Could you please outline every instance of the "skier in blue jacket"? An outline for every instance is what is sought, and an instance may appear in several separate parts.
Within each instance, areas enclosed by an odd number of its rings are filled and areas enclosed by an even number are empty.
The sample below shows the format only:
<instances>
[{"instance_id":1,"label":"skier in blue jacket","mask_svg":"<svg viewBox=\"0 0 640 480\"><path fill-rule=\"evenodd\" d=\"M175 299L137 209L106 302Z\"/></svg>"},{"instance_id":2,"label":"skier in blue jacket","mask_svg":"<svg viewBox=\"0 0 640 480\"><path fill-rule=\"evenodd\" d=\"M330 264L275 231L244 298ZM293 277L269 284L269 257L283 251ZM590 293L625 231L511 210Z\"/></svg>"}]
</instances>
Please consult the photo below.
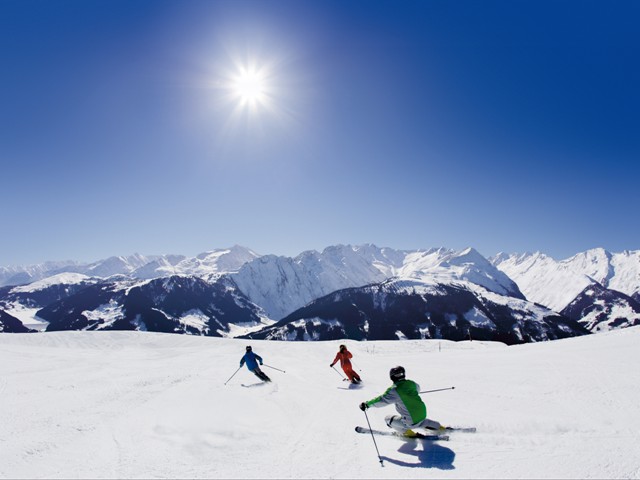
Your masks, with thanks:
<instances>
[{"instance_id":1,"label":"skier in blue jacket","mask_svg":"<svg viewBox=\"0 0 640 480\"><path fill-rule=\"evenodd\" d=\"M266 382L270 382L272 380L263 372L262 372L258 365L258 361L261 366L263 363L263 359L258 355L253 352L251 346L247 346L245 354L240 361L240 368L246 363L248 369L253 373L260 379Z\"/></svg>"}]
</instances>

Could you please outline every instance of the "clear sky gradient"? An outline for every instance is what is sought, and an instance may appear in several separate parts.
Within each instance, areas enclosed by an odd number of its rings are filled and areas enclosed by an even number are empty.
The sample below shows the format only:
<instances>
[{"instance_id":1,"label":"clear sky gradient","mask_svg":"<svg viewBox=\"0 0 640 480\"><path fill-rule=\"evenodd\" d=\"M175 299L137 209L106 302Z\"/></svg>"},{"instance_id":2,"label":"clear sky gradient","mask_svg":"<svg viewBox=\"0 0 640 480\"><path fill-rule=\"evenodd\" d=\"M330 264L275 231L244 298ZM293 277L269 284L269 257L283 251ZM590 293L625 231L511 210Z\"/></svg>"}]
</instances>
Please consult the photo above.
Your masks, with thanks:
<instances>
[{"instance_id":1,"label":"clear sky gradient","mask_svg":"<svg viewBox=\"0 0 640 480\"><path fill-rule=\"evenodd\" d=\"M598 246L615 252L640 249L640 1L523 1L180 0L0 0L0 265L27 264L50 260L92 261L112 255L176 253L190 255L239 243L263 254L293 255L339 243L368 243L400 249L472 246L486 256L504 252L542 251L558 259ZM257 86L249 97L240 85L247 74Z\"/></svg>"}]
</instances>

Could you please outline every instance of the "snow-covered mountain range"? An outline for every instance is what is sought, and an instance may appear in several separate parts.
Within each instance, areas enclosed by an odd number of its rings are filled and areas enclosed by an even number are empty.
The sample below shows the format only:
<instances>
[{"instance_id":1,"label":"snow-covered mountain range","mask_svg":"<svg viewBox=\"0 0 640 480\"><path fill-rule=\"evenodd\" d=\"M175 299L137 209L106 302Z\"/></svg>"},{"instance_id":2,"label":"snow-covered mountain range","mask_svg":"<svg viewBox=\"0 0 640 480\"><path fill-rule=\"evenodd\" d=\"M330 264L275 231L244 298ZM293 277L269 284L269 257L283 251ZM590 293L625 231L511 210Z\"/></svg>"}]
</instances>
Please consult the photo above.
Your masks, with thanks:
<instances>
[{"instance_id":1,"label":"snow-covered mountain range","mask_svg":"<svg viewBox=\"0 0 640 480\"><path fill-rule=\"evenodd\" d=\"M525 300L496 293L479 286L467 283L437 283L429 284L419 281L391 280L383 283L341 290L314 301L271 326L244 336L248 338L278 340L331 340L345 338L357 340L422 339L444 338L455 341L470 339L500 341L507 344L514 344L556 339L588 334L590 332L577 322Z\"/></svg>"},{"instance_id":2,"label":"snow-covered mountain range","mask_svg":"<svg viewBox=\"0 0 640 480\"><path fill-rule=\"evenodd\" d=\"M527 299L543 305L579 321L593 331L640 324L640 251L627 251L620 253L611 253L603 249L599 248L583 252L565 260L557 261L540 252L508 255L500 254L491 259L492 263L516 282Z\"/></svg>"},{"instance_id":3,"label":"snow-covered mountain range","mask_svg":"<svg viewBox=\"0 0 640 480\"><path fill-rule=\"evenodd\" d=\"M557 261L542 253L500 254L490 259L493 264L517 282L525 296L531 300L548 306L559 311L566 307L578 294L588 286L597 283L608 289L615 290L640 300L640 251L628 251L613 254L601 248L583 252L565 260Z\"/></svg>"},{"instance_id":4,"label":"snow-covered mountain range","mask_svg":"<svg viewBox=\"0 0 640 480\"><path fill-rule=\"evenodd\" d=\"M306 251L295 257L260 255L242 246L206 252L191 258L178 255L115 257L85 265L74 262L54 262L28 267L0 267L0 331L55 330L147 330L215 336L296 339L359 338L365 339L432 338L458 339L472 337L516 343L545 340L640 324L640 252L613 254L598 248L559 262L543 254L500 254L488 260L471 247L460 251L443 248L408 251L365 245L335 245L320 251ZM19 286L8 285L22 279Z\"/></svg>"},{"instance_id":5,"label":"snow-covered mountain range","mask_svg":"<svg viewBox=\"0 0 640 480\"><path fill-rule=\"evenodd\" d=\"M136 254L129 256L115 256L87 264L81 264L73 261L61 262L48 262L41 264L29 266L22 266L0 267L0 286L29 284L62 273L76 273L91 277L107 278L116 275L125 275L139 279L150 279L175 275L193 275L209 279L216 278L222 274L235 272L244 264L260 256L245 247L235 246L228 249L219 249L202 253L194 257L190 258L180 255L144 255Z\"/></svg>"}]
</instances>

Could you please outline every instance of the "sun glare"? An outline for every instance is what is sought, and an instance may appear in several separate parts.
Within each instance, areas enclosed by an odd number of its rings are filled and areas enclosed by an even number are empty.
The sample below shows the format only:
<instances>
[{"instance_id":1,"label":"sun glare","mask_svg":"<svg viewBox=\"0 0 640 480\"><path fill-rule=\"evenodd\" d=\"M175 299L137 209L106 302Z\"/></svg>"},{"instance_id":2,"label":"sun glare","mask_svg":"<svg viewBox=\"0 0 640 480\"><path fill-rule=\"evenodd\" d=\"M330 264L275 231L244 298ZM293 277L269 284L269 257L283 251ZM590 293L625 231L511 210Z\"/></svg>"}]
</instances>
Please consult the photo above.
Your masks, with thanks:
<instances>
[{"instance_id":1,"label":"sun glare","mask_svg":"<svg viewBox=\"0 0 640 480\"><path fill-rule=\"evenodd\" d=\"M292 112L290 103L292 82L287 80L286 61L279 57L271 58L266 56L234 55L229 52L226 66L219 66L215 83L216 93L215 100L220 108L227 116L226 128L234 128L239 126L255 128L271 128L276 125L290 125L292 118Z\"/></svg>"},{"instance_id":2,"label":"sun glare","mask_svg":"<svg viewBox=\"0 0 640 480\"><path fill-rule=\"evenodd\" d=\"M262 75L258 71L245 70L237 76L234 82L234 91L241 101L246 102L254 103L263 101L265 96L265 81Z\"/></svg>"},{"instance_id":3,"label":"sun glare","mask_svg":"<svg viewBox=\"0 0 640 480\"><path fill-rule=\"evenodd\" d=\"M269 100L267 76L264 71L255 67L240 67L232 78L229 86L231 91L232 96L240 107L247 107L254 111L260 107L265 108Z\"/></svg>"}]
</instances>

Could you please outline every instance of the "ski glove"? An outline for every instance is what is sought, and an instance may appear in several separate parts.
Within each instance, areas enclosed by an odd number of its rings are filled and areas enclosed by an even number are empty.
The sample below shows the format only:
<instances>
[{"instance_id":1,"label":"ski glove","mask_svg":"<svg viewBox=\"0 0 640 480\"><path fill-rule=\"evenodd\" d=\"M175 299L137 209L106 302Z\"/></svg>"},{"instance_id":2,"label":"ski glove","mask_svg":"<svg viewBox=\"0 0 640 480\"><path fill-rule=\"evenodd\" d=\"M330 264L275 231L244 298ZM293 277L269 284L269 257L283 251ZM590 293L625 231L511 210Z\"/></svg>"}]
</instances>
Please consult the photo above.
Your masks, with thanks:
<instances>
[{"instance_id":1,"label":"ski glove","mask_svg":"<svg viewBox=\"0 0 640 480\"><path fill-rule=\"evenodd\" d=\"M330 367L333 368L334 364L332 364L334 363L330 364Z\"/></svg>"},{"instance_id":2,"label":"ski glove","mask_svg":"<svg viewBox=\"0 0 640 480\"><path fill-rule=\"evenodd\" d=\"M364 402L362 402L359 406L359 408L363 411L364 411L369 408L368 405Z\"/></svg>"}]
</instances>

